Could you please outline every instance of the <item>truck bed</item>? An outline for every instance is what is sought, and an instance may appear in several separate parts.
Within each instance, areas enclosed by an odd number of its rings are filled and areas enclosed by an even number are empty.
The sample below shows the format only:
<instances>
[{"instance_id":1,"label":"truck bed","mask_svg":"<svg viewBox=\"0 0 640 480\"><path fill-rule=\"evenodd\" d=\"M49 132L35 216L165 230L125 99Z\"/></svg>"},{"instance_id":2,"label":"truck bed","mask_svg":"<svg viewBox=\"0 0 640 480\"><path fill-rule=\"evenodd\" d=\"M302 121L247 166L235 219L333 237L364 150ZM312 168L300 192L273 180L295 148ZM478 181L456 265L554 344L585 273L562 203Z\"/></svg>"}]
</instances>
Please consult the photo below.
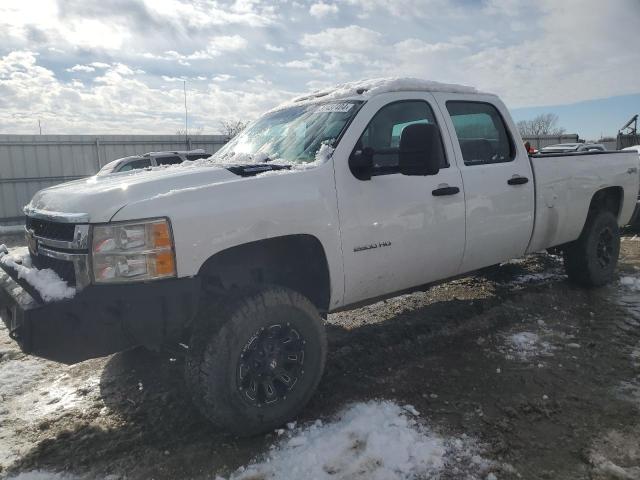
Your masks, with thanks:
<instances>
[{"instance_id":1,"label":"truck bed","mask_svg":"<svg viewBox=\"0 0 640 480\"><path fill-rule=\"evenodd\" d=\"M612 152L585 152L570 154L551 154L530 156L530 161L536 184L534 229L527 253L533 252L571 242L579 237L586 220L591 200L595 193L605 188L622 188L622 199L618 219L619 226L623 226L628 223L634 211L640 183L638 155L634 152L616 151Z\"/></svg>"}]
</instances>

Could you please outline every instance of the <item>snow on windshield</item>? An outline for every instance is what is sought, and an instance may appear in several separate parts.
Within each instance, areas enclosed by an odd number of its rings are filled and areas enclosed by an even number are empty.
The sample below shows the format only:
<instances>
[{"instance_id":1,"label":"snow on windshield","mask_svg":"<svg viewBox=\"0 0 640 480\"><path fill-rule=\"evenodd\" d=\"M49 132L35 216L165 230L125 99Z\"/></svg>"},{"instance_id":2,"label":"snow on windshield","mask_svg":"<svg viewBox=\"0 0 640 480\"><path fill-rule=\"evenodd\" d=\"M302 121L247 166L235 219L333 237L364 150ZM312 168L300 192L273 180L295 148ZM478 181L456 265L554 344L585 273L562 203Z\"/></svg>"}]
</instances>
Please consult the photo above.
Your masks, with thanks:
<instances>
[{"instance_id":1,"label":"snow on windshield","mask_svg":"<svg viewBox=\"0 0 640 480\"><path fill-rule=\"evenodd\" d=\"M216 164L244 164L270 162L297 165L312 164L320 160L326 160L328 149L334 147L336 141L355 114L362 102L354 101L326 102L294 106L266 114L248 127L233 139L207 161Z\"/></svg>"}]
</instances>

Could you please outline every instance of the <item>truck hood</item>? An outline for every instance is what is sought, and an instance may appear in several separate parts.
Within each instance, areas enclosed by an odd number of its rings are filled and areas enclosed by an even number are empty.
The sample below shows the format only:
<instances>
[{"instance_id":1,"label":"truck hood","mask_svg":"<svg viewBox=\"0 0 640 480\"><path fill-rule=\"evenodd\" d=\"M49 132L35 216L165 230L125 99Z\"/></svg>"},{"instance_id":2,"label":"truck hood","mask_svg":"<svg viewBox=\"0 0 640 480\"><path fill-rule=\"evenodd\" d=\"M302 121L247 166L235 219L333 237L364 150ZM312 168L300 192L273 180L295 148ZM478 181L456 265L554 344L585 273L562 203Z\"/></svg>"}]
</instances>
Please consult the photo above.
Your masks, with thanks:
<instances>
[{"instance_id":1,"label":"truck hood","mask_svg":"<svg viewBox=\"0 0 640 480\"><path fill-rule=\"evenodd\" d=\"M218 166L179 166L173 167L128 172L103 176L95 176L58 185L37 192L31 201L25 208L25 213L55 220L64 216L66 220L78 223L92 222L90 223L107 222L122 208L129 203L147 200L164 193L236 180L240 177L226 169Z\"/></svg>"}]
</instances>

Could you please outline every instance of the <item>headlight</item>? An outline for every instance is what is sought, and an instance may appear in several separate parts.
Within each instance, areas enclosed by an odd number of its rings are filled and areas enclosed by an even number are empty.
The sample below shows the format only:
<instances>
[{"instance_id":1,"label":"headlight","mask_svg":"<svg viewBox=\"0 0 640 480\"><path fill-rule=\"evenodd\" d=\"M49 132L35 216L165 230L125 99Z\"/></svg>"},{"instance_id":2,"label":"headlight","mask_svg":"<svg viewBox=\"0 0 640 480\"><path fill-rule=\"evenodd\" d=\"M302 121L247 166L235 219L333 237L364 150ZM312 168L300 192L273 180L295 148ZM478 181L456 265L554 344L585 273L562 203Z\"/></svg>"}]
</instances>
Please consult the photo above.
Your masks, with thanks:
<instances>
[{"instance_id":1,"label":"headlight","mask_svg":"<svg viewBox=\"0 0 640 480\"><path fill-rule=\"evenodd\" d=\"M92 232L92 254L93 278L96 283L111 283L152 280L176 276L176 269L173 240L170 226L167 219L154 219L127 223L110 224L94 226Z\"/></svg>"}]
</instances>

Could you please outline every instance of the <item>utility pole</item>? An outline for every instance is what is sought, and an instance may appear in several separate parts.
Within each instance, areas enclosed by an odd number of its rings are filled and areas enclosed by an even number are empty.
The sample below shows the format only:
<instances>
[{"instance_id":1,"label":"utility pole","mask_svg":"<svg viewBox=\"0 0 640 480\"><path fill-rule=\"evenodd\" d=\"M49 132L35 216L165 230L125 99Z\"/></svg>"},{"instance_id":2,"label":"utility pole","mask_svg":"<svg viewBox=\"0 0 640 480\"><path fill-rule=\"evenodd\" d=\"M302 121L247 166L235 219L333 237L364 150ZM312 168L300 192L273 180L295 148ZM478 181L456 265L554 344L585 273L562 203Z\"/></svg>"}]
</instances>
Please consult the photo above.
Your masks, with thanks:
<instances>
[{"instance_id":1,"label":"utility pole","mask_svg":"<svg viewBox=\"0 0 640 480\"><path fill-rule=\"evenodd\" d=\"M187 103L186 84L186 80L183 80L184 101L185 111L185 143L187 146L188 142L188 114Z\"/></svg>"},{"instance_id":2,"label":"utility pole","mask_svg":"<svg viewBox=\"0 0 640 480\"><path fill-rule=\"evenodd\" d=\"M41 122L40 119L38 119L39 135L43 135L42 134Z\"/></svg>"}]
</instances>

